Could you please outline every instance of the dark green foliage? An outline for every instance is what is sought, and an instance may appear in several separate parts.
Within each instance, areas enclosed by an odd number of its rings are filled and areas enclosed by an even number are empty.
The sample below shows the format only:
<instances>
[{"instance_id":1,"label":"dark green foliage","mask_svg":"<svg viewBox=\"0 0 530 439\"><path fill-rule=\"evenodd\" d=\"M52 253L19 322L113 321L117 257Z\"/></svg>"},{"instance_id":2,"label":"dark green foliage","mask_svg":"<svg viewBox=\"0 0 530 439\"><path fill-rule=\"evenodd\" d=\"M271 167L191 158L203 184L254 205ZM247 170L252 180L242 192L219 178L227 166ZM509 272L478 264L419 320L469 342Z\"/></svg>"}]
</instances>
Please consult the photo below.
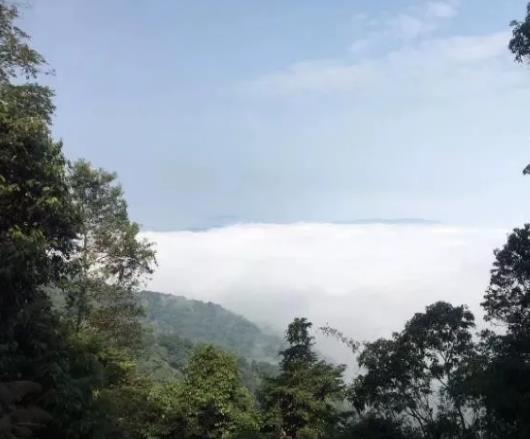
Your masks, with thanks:
<instances>
[{"instance_id":1,"label":"dark green foliage","mask_svg":"<svg viewBox=\"0 0 530 439\"><path fill-rule=\"evenodd\" d=\"M30 47L28 43L29 39L28 35L13 23L18 17L18 11L17 7L2 0L0 3L0 85L4 83L8 83L13 79L23 76L27 80L35 78L41 71L42 66L45 65L45 61L41 54Z\"/></svg>"},{"instance_id":2,"label":"dark green foliage","mask_svg":"<svg viewBox=\"0 0 530 439\"><path fill-rule=\"evenodd\" d=\"M158 342L167 352L167 359L170 366L177 370L183 370L185 367L192 352L194 347L192 342L177 335L173 334L174 335L162 335L158 337Z\"/></svg>"},{"instance_id":3,"label":"dark green foliage","mask_svg":"<svg viewBox=\"0 0 530 439\"><path fill-rule=\"evenodd\" d=\"M490 285L486 293L483 305L486 312L486 318L505 324L511 332L522 333L530 331L530 224L526 224L523 228L514 230L503 248L495 251L496 260L492 271Z\"/></svg>"},{"instance_id":4,"label":"dark green foliage","mask_svg":"<svg viewBox=\"0 0 530 439\"><path fill-rule=\"evenodd\" d=\"M530 61L530 2L527 7L527 14L524 21L512 21L513 35L509 45L510 50L514 53L515 59L519 62L526 62Z\"/></svg>"},{"instance_id":5,"label":"dark green foliage","mask_svg":"<svg viewBox=\"0 0 530 439\"><path fill-rule=\"evenodd\" d=\"M495 260L490 283L483 304L487 319L503 324L507 332L503 334L486 333L483 338L484 348L489 355L489 361L483 387L486 404L491 416L496 420L495 427L500 429L499 437L521 438L530 436L530 422L527 415L530 411L530 225L526 224L522 229L514 229L503 248L495 251Z\"/></svg>"},{"instance_id":6,"label":"dark green foliage","mask_svg":"<svg viewBox=\"0 0 530 439\"><path fill-rule=\"evenodd\" d=\"M147 321L154 326L156 332L165 335L176 335L196 343L214 344L239 356L251 360L274 362L282 342L278 337L264 333L259 327L240 316L229 311L216 304L187 299L181 296L176 296L145 291L142 295Z\"/></svg>"},{"instance_id":7,"label":"dark green foliage","mask_svg":"<svg viewBox=\"0 0 530 439\"><path fill-rule=\"evenodd\" d=\"M139 226L129 220L126 202L120 185L116 183L116 175L92 167L87 161L78 161L70 169L68 180L72 202L78 211L81 219L81 226L69 279L62 286L65 292L67 308L77 330L84 326L88 326L106 334L107 338L118 345L129 346L134 339L139 342L141 330L138 318L142 312L136 289L143 275L152 273L155 258L155 254L150 243L138 238Z\"/></svg>"},{"instance_id":8,"label":"dark green foliage","mask_svg":"<svg viewBox=\"0 0 530 439\"><path fill-rule=\"evenodd\" d=\"M284 434L292 438L325 438L327 433L338 420L337 404L343 399L343 388L342 375L344 370L344 366L335 366L319 359L313 349L314 341L309 332L312 324L303 318L297 318L289 326L286 333L287 348L281 352L280 372L277 376L266 379L262 388L261 402L267 413L266 426L265 430L280 437Z\"/></svg>"},{"instance_id":9,"label":"dark green foliage","mask_svg":"<svg viewBox=\"0 0 530 439\"><path fill-rule=\"evenodd\" d=\"M336 435L336 439L413 439L419 437L411 432L404 429L396 422L386 418L380 418L373 416L367 416L347 428L342 432Z\"/></svg>"},{"instance_id":10,"label":"dark green foliage","mask_svg":"<svg viewBox=\"0 0 530 439\"><path fill-rule=\"evenodd\" d=\"M253 399L249 391L242 385L235 357L210 346L203 346L194 351L184 371L183 381L140 388L140 394L134 388L122 389L123 401L130 411L138 411L138 416L123 420L136 437L148 438L213 439L247 437L257 437L260 425L260 418Z\"/></svg>"},{"instance_id":11,"label":"dark green foliage","mask_svg":"<svg viewBox=\"0 0 530 439\"><path fill-rule=\"evenodd\" d=\"M275 357L281 341L278 337L263 333L256 325L216 304L187 299L183 297L144 291L142 295L144 305L146 322L151 330L144 334L146 349L140 359L140 370L160 382L167 382L182 376L190 355L194 348L206 344L210 344L237 355L238 366L243 384L254 394L257 390L264 376L271 376L277 373Z\"/></svg>"},{"instance_id":12,"label":"dark green foliage","mask_svg":"<svg viewBox=\"0 0 530 439\"><path fill-rule=\"evenodd\" d=\"M11 433L19 437L50 420L41 409L46 403L44 396L53 392L57 385L57 377L62 372L61 352L64 346L56 317L43 288L56 283L66 276L72 243L78 229L78 219L71 205L65 174L65 162L62 152L62 146L51 139L48 125L53 107L50 90L35 84L23 83L24 79L34 79L44 63L44 59L27 45L27 36L12 23L18 14L16 8L0 1L0 270L0 381L5 390L13 380L31 382L43 390L30 406L25 406L25 400L2 406L2 424L8 438Z\"/></svg>"},{"instance_id":13,"label":"dark green foliage","mask_svg":"<svg viewBox=\"0 0 530 439\"><path fill-rule=\"evenodd\" d=\"M74 243L68 275L60 284L65 299L55 301L64 305L61 309L68 347L63 356L66 370L60 377L56 396L50 404L58 418L54 424L55 434L62 434L69 438L98 437L120 437L124 413L117 405L125 389L133 390L138 379L136 369L138 352L142 343L141 306L136 289L142 275L151 273L154 260L154 252L149 243L138 239L139 226L128 219L127 207L121 188L115 181L115 175L91 167L88 162L80 161L70 167L67 180L71 202L80 217L80 227ZM58 290L51 290L57 296Z\"/></svg>"},{"instance_id":14,"label":"dark green foliage","mask_svg":"<svg viewBox=\"0 0 530 439\"><path fill-rule=\"evenodd\" d=\"M71 242L76 229L76 218L69 202L69 197L65 180L64 163L60 144L52 142L44 120L19 113L8 105L0 106L0 259L2 263L0 270L0 325L5 325L16 310L39 294L39 287L59 278L65 269L65 259L71 249Z\"/></svg>"},{"instance_id":15,"label":"dark green foliage","mask_svg":"<svg viewBox=\"0 0 530 439\"><path fill-rule=\"evenodd\" d=\"M30 437L44 428L51 420L50 415L34 404L42 392L42 387L37 383L25 381L13 381L15 382L0 383L0 438L11 439Z\"/></svg>"},{"instance_id":16,"label":"dark green foliage","mask_svg":"<svg viewBox=\"0 0 530 439\"><path fill-rule=\"evenodd\" d=\"M206 346L197 350L191 358L185 372L184 384L182 388L186 413L185 423L187 432L184 437L197 438L220 438L239 432L259 431L259 419L250 393L242 386L235 358L229 354L224 353L211 346Z\"/></svg>"},{"instance_id":17,"label":"dark green foliage","mask_svg":"<svg viewBox=\"0 0 530 439\"><path fill-rule=\"evenodd\" d=\"M511 335L500 335L487 331L482 334L482 349L485 354L479 381L475 387L483 400L487 414L483 419L484 430L488 432L490 438L522 439L530 436L530 424L527 419L530 408L530 371L528 363L528 346L521 346L519 341Z\"/></svg>"},{"instance_id":18,"label":"dark green foliage","mask_svg":"<svg viewBox=\"0 0 530 439\"><path fill-rule=\"evenodd\" d=\"M366 371L356 378L351 391L351 401L360 412L376 413L379 417L395 420L399 419L402 424L410 426L426 437L439 437L436 432L441 428L445 431L453 431L449 437L462 438L478 423L477 412L473 410L478 402L467 391L466 383L472 366L478 359L470 330L474 327L474 317L464 306L454 307L442 301L428 307L424 313L419 313L409 320L401 333L397 333L389 340L382 339L366 345L359 357L359 365Z\"/></svg>"},{"instance_id":19,"label":"dark green foliage","mask_svg":"<svg viewBox=\"0 0 530 439\"><path fill-rule=\"evenodd\" d=\"M515 60L518 62L530 62L530 2L527 7L527 13L524 21L513 20L511 24L513 29L513 35L510 41L509 46L510 49L515 56ZM523 171L523 175L530 175L530 165L527 165Z\"/></svg>"}]
</instances>

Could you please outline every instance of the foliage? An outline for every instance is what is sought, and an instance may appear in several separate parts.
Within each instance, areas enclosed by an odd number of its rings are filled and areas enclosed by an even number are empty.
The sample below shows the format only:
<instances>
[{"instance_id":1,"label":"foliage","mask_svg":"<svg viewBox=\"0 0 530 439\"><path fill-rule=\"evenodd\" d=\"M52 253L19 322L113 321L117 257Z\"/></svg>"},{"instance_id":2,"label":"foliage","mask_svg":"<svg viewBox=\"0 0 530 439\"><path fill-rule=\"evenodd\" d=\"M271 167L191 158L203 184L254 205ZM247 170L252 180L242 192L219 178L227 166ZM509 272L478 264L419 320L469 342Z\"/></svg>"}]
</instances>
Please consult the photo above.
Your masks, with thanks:
<instances>
[{"instance_id":1,"label":"foliage","mask_svg":"<svg viewBox=\"0 0 530 439\"><path fill-rule=\"evenodd\" d=\"M77 231L78 219L71 205L65 175L65 160L62 153L62 145L51 139L48 125L53 107L50 89L24 80L35 79L44 64L44 59L27 45L28 36L13 24L18 14L17 8L2 1L0 5L0 261L0 386L8 393L14 390L12 383L22 381L42 390L42 395L32 401L30 406L18 406L27 402L4 395L1 414L3 434L19 436L31 434L33 427L41 426L51 418L43 411L44 397L56 388L58 374L62 371L61 350L64 346L58 326L58 320L44 291L44 287L56 283L66 275L73 240Z\"/></svg>"},{"instance_id":2,"label":"foliage","mask_svg":"<svg viewBox=\"0 0 530 439\"><path fill-rule=\"evenodd\" d=\"M515 56L515 59L519 62L530 61L530 2L527 7L527 14L524 21L518 21L514 20L511 24L513 28L513 36L508 46Z\"/></svg>"},{"instance_id":3,"label":"foliage","mask_svg":"<svg viewBox=\"0 0 530 439\"><path fill-rule=\"evenodd\" d=\"M341 401L343 394L343 387L342 376L345 366L335 366L319 359L313 348L314 340L309 331L312 325L304 318L296 318L288 327L286 334L287 348L281 352L280 372L278 376L269 378L264 382L261 399L262 405L268 413L266 431L278 434L284 434L292 438L314 438L325 437L327 432L338 419L336 404Z\"/></svg>"},{"instance_id":4,"label":"foliage","mask_svg":"<svg viewBox=\"0 0 530 439\"><path fill-rule=\"evenodd\" d=\"M225 437L228 433L258 431L259 421L250 393L242 386L235 358L229 354L224 353L211 346L207 346L198 349L191 358L186 370L182 389L186 412L187 436L191 438L196 437L220 438Z\"/></svg>"},{"instance_id":5,"label":"foliage","mask_svg":"<svg viewBox=\"0 0 530 439\"><path fill-rule=\"evenodd\" d=\"M108 339L119 345L131 345L131 340L140 340L141 329L138 318L141 313L141 307L135 290L142 276L152 273L155 256L151 243L138 239L139 225L129 220L126 203L121 187L115 182L116 176L103 170L92 168L88 162L81 160L71 166L68 180L72 201L81 218L81 229L78 237L71 277L63 286L66 294L68 310L78 331L83 325L93 327L106 334Z\"/></svg>"},{"instance_id":6,"label":"foliage","mask_svg":"<svg viewBox=\"0 0 530 439\"><path fill-rule=\"evenodd\" d=\"M12 439L28 437L36 433L43 428L50 422L50 415L40 408L35 405L36 396L42 392L42 387L37 383L25 381L13 381L15 382L0 383L0 438Z\"/></svg>"},{"instance_id":7,"label":"foliage","mask_svg":"<svg viewBox=\"0 0 530 439\"><path fill-rule=\"evenodd\" d=\"M270 362L276 360L277 352L281 345L281 341L278 337L264 333L258 326L216 304L187 299L183 297L145 291L141 294L146 316L146 321L153 325L156 333L164 335L177 335L194 343L204 343L216 345L245 359Z\"/></svg>"},{"instance_id":8,"label":"foliage","mask_svg":"<svg viewBox=\"0 0 530 439\"><path fill-rule=\"evenodd\" d=\"M507 242L503 248L494 252L496 258L491 275L490 285L486 293L483 305L486 312L486 318L505 324L511 332L517 333L526 332L530 329L530 230L530 224L526 224L523 228L516 228L508 238Z\"/></svg>"},{"instance_id":9,"label":"foliage","mask_svg":"<svg viewBox=\"0 0 530 439\"><path fill-rule=\"evenodd\" d=\"M125 403L129 408L134 404L140 413L140 418L125 419L129 423L134 422L133 429L139 437L152 438L165 438L214 439L221 438L252 437L259 432L260 421L258 412L250 392L242 385L235 357L210 346L202 346L194 351L184 373L184 379L180 382L144 387L144 398L135 398L135 391L131 388Z\"/></svg>"},{"instance_id":10,"label":"foliage","mask_svg":"<svg viewBox=\"0 0 530 439\"><path fill-rule=\"evenodd\" d=\"M399 420L405 425L409 425L426 437L438 437L436 432L442 425L444 430L454 431L453 437L466 437L467 433L477 421L473 408L477 403L471 395L466 392L466 383L471 366L478 360L470 331L474 326L474 317L464 306L454 307L442 301L428 307L424 313L418 313L408 321L402 333L395 333L391 339L383 339L367 344L359 357L359 365L366 371L357 377L351 390L351 401L360 412L372 412L385 419Z\"/></svg>"},{"instance_id":11,"label":"foliage","mask_svg":"<svg viewBox=\"0 0 530 439\"><path fill-rule=\"evenodd\" d=\"M517 228L510 234L504 247L495 251L495 260L490 283L483 304L487 319L503 324L506 330L503 334L487 333L483 337L489 359L484 387L485 400L490 413L496 420L496 425L501 428L500 434L506 437L522 438L530 436L530 423L526 414L530 412L530 225L526 224L523 228Z\"/></svg>"},{"instance_id":12,"label":"foliage","mask_svg":"<svg viewBox=\"0 0 530 439\"><path fill-rule=\"evenodd\" d=\"M13 23L18 18L19 12L17 7L2 0L0 3L0 84L9 82L13 79L23 76L28 80L37 76L45 62L43 56L28 45L29 36Z\"/></svg>"},{"instance_id":13,"label":"foliage","mask_svg":"<svg viewBox=\"0 0 530 439\"><path fill-rule=\"evenodd\" d=\"M337 435L337 439L350 439L354 438L363 439L415 439L417 436L412 432L405 430L398 422L385 418L380 418L370 415L369 416L362 418L348 427L342 432Z\"/></svg>"}]
</instances>

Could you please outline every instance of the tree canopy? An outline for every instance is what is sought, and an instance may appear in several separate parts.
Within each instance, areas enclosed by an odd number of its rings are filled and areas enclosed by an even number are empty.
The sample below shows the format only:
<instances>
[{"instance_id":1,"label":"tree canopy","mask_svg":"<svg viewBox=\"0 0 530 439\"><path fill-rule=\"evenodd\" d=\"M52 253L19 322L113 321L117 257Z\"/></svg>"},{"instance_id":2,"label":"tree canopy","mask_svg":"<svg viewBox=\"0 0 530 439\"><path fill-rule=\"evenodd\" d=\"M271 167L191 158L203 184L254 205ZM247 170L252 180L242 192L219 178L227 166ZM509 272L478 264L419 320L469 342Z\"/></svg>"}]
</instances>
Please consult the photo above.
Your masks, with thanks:
<instances>
[{"instance_id":1,"label":"tree canopy","mask_svg":"<svg viewBox=\"0 0 530 439\"><path fill-rule=\"evenodd\" d=\"M530 2L527 7L527 13L525 19L521 21L514 20L511 24L513 29L513 35L509 44L509 48L515 56L516 61L521 62L530 62Z\"/></svg>"}]
</instances>

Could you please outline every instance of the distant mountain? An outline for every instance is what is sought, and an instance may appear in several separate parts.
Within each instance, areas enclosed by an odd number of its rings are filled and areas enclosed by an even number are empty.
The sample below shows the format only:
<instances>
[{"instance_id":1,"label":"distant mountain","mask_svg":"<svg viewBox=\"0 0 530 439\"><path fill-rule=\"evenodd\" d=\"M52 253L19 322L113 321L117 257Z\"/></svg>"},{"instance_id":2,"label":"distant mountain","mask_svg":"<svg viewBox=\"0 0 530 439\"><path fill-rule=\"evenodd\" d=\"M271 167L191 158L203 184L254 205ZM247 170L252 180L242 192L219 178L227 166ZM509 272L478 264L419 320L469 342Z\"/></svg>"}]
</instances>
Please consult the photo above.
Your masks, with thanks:
<instances>
[{"instance_id":1,"label":"distant mountain","mask_svg":"<svg viewBox=\"0 0 530 439\"><path fill-rule=\"evenodd\" d=\"M146 316L146 323L153 327L155 333L160 337L176 336L194 344L203 343L214 344L247 360L274 362L275 361L283 340L278 336L266 333L255 324L217 304L189 299L184 297L148 291L142 291L141 296Z\"/></svg>"},{"instance_id":2,"label":"distant mountain","mask_svg":"<svg viewBox=\"0 0 530 439\"><path fill-rule=\"evenodd\" d=\"M334 224L352 224L356 225L371 224L400 225L433 225L440 224L440 222L435 220L426 219L420 218L368 218L364 219L359 219L348 221L340 222L334 222Z\"/></svg>"},{"instance_id":3,"label":"distant mountain","mask_svg":"<svg viewBox=\"0 0 530 439\"><path fill-rule=\"evenodd\" d=\"M363 218L348 220L328 219L288 221L271 222L249 221L227 221L213 222L202 226L198 225L186 227L182 227L177 230L182 231L203 232L215 229L245 225L251 225L255 226L266 225L278 225L315 224L359 225L381 224L388 225L437 225L442 223L437 220L410 217L396 218L376 218Z\"/></svg>"}]
</instances>

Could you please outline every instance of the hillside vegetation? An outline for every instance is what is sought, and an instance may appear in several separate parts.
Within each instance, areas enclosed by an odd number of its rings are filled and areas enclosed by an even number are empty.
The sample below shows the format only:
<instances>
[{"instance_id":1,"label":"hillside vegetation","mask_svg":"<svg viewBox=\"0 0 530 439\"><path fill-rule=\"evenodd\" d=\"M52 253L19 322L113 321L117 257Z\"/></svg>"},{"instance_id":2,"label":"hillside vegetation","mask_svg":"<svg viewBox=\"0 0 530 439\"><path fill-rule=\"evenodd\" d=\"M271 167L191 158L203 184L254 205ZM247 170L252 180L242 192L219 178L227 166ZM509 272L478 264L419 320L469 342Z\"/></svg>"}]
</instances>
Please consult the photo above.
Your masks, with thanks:
<instances>
[{"instance_id":1,"label":"hillside vegetation","mask_svg":"<svg viewBox=\"0 0 530 439\"><path fill-rule=\"evenodd\" d=\"M206 343L213 344L248 360L266 361L273 362L277 361L278 355L282 342L280 337L264 333L257 325L217 304L188 299L184 297L147 291L142 291L141 300L145 310L146 320L154 329L157 334L169 336L177 335L196 344Z\"/></svg>"}]
</instances>

